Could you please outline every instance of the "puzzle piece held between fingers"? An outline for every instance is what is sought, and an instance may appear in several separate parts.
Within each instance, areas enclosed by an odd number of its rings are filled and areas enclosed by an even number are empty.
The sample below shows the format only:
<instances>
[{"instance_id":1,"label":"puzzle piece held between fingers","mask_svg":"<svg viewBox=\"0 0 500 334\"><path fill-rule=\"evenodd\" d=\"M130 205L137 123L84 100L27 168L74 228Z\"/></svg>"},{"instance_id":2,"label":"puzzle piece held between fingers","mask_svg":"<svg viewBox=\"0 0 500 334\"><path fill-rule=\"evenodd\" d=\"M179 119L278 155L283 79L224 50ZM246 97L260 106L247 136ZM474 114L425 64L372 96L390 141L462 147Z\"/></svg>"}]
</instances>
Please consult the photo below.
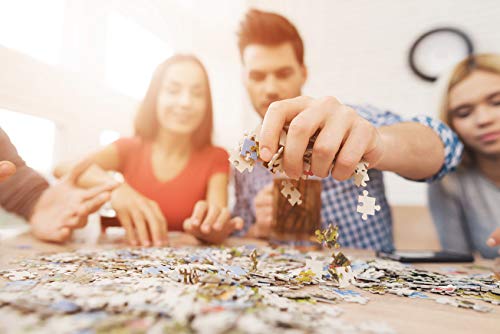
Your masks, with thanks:
<instances>
[{"instance_id":1,"label":"puzzle piece held between fingers","mask_svg":"<svg viewBox=\"0 0 500 334\"><path fill-rule=\"evenodd\" d=\"M380 211L381 208L380 205L375 205L376 199L376 198L368 196L368 191L364 190L363 192L363 196L359 196L358 199L358 203L363 204L357 206L357 212L362 213L362 217L363 221L368 219L368 215L374 215L376 211Z\"/></svg>"},{"instance_id":2,"label":"puzzle piece held between fingers","mask_svg":"<svg viewBox=\"0 0 500 334\"><path fill-rule=\"evenodd\" d=\"M241 149L240 154L243 157L249 157L252 161L257 161L258 157L258 146L256 142L257 141L255 141L249 137L245 137L243 141Z\"/></svg>"},{"instance_id":3,"label":"puzzle piece held between fingers","mask_svg":"<svg viewBox=\"0 0 500 334\"><path fill-rule=\"evenodd\" d=\"M254 167L253 162L253 161L250 162L246 160L240 155L238 151L231 151L231 154L229 158L230 163L241 173L243 173L246 169L250 172L252 172Z\"/></svg>"},{"instance_id":4,"label":"puzzle piece held between fingers","mask_svg":"<svg viewBox=\"0 0 500 334\"><path fill-rule=\"evenodd\" d=\"M368 163L366 162L359 162L357 166L354 173L353 174L354 182L357 187L361 186L366 187L367 185L366 181L370 180L367 167L368 167Z\"/></svg>"},{"instance_id":5,"label":"puzzle piece held between fingers","mask_svg":"<svg viewBox=\"0 0 500 334\"><path fill-rule=\"evenodd\" d=\"M300 193L293 185L289 180L285 180L281 182L283 187L281 193L288 199L289 203L293 206L295 206L295 204L301 205L302 204L301 195Z\"/></svg>"}]
</instances>

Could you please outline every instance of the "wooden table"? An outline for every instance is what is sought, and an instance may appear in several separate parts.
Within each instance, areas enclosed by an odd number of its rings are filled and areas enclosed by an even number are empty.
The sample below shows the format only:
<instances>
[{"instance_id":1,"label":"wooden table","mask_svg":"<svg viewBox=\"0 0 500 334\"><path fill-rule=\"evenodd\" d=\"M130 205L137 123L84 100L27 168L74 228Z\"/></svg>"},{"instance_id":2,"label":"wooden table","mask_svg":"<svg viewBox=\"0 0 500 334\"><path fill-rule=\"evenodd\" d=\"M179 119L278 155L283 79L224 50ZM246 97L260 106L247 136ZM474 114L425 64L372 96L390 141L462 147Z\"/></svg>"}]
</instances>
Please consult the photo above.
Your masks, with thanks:
<instances>
[{"instance_id":1,"label":"wooden table","mask_svg":"<svg viewBox=\"0 0 500 334\"><path fill-rule=\"evenodd\" d=\"M363 295L369 297L370 301L365 306L353 303L341 303L340 306L344 311L340 318L347 321L359 322L372 320L383 321L400 333L500 333L500 306L492 306L494 311L487 313L481 313L471 310L462 309L436 303L435 301L419 299L411 299L390 294L382 295L375 295L360 290ZM125 246L122 242L105 240L96 245L79 245L73 244L59 245L44 243L36 240L28 234L25 234L14 238L0 241L0 270L11 267L8 262L42 253L49 252L63 252L81 248L90 249L103 249L116 248ZM192 237L181 233L170 233L171 246L194 245L199 245L198 241ZM260 240L235 238L231 238L226 242L230 247L244 244L265 245L266 243ZM362 250L342 250L352 258L374 258L373 252ZM442 264L422 264L415 267L431 270L446 266ZM475 264L489 267L493 267L493 262L480 259ZM460 265L453 264L449 266L455 267ZM359 290L354 287L350 289Z\"/></svg>"}]
</instances>

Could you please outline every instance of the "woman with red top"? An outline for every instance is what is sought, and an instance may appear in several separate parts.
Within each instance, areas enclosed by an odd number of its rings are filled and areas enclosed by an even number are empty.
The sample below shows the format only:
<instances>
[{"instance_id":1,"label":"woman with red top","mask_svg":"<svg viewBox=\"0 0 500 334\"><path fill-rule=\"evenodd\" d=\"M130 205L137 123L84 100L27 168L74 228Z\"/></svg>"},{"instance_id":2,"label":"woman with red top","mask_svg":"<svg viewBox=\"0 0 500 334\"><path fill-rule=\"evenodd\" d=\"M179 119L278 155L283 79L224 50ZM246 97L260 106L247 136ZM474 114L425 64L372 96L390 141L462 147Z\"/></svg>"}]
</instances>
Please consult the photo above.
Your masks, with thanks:
<instances>
[{"instance_id":1,"label":"woman with red top","mask_svg":"<svg viewBox=\"0 0 500 334\"><path fill-rule=\"evenodd\" d=\"M109 176L105 171L117 171L123 174L125 182L111 193L111 204L132 245L159 246L167 244L167 230L184 231L208 242L219 243L236 229L242 229L243 223L240 217L231 219L227 204L227 194L229 165L227 151L211 144L213 118L211 94L207 72L202 64L196 57L189 55L175 55L159 65L154 74L144 99L135 118L135 137L122 138L91 156L95 164L78 180L81 186L86 187L109 181ZM63 174L66 168L62 166L55 170L56 176Z\"/></svg>"}]
</instances>

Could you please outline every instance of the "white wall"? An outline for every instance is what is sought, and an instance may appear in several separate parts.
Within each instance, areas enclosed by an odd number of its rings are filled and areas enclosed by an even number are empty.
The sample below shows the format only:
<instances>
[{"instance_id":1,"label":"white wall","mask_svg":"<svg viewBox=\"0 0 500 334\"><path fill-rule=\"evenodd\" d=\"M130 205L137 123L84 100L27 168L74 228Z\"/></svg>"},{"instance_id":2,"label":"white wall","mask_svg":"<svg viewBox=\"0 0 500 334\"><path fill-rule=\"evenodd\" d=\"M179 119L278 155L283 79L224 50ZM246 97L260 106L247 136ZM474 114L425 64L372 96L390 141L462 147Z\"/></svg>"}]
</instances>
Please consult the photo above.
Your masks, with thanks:
<instances>
[{"instance_id":1,"label":"white wall","mask_svg":"<svg viewBox=\"0 0 500 334\"><path fill-rule=\"evenodd\" d=\"M406 62L407 53L412 41L425 30L442 25L451 25L463 28L474 40L477 50L481 52L500 52L500 41L497 36L500 26L500 3L494 0L472 1L466 0L414 1L380 0L376 1L306 0L281 1L247 0L218 0L214 1L192 0L152 0L146 1L120 0L67 0L64 32L60 66L47 65L15 51L0 47L0 107L42 116L54 120L60 129L56 160L71 158L85 153L98 146L98 134L103 129L114 129L125 134L130 133L132 117L138 101L121 95L108 86L104 78L105 43L107 15L114 11L130 18L159 37L176 51L189 51L198 54L207 67L211 78L215 110L216 142L228 148L234 145L243 131L256 120L241 84L239 59L235 34L240 19L247 8L256 7L283 13L297 25L305 41L309 80L303 93L314 96L335 95L350 103L368 103L406 115L434 114L433 85L420 81L410 72ZM391 174L387 178L389 200L395 204L425 204L424 185L407 182Z\"/></svg>"}]
</instances>

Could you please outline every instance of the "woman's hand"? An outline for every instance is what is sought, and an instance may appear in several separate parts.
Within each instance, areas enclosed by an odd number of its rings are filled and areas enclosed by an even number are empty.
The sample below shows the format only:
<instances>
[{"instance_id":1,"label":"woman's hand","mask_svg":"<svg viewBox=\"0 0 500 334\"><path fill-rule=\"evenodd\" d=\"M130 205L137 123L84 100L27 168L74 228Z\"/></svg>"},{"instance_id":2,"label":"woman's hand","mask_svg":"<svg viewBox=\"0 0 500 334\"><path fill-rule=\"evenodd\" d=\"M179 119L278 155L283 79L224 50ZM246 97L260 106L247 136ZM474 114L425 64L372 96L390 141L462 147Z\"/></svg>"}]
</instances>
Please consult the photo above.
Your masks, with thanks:
<instances>
[{"instance_id":1,"label":"woman's hand","mask_svg":"<svg viewBox=\"0 0 500 334\"><path fill-rule=\"evenodd\" d=\"M185 220L183 225L185 232L189 233L198 238L206 242L218 244L223 242L233 231L243 229L243 220L239 217L231 218L229 210L226 208L221 208L215 205L208 204L206 201L198 201L195 206L191 217Z\"/></svg>"},{"instance_id":2,"label":"woman's hand","mask_svg":"<svg viewBox=\"0 0 500 334\"><path fill-rule=\"evenodd\" d=\"M497 228L490 236L486 242L488 246L493 247L500 245L500 228Z\"/></svg>"},{"instance_id":3,"label":"woman's hand","mask_svg":"<svg viewBox=\"0 0 500 334\"><path fill-rule=\"evenodd\" d=\"M139 245L144 246L165 246L168 242L168 232L167 223L157 203L142 195L127 184L122 184L111 193L111 204L121 224L126 229L127 238L130 244L135 246Z\"/></svg>"}]
</instances>

